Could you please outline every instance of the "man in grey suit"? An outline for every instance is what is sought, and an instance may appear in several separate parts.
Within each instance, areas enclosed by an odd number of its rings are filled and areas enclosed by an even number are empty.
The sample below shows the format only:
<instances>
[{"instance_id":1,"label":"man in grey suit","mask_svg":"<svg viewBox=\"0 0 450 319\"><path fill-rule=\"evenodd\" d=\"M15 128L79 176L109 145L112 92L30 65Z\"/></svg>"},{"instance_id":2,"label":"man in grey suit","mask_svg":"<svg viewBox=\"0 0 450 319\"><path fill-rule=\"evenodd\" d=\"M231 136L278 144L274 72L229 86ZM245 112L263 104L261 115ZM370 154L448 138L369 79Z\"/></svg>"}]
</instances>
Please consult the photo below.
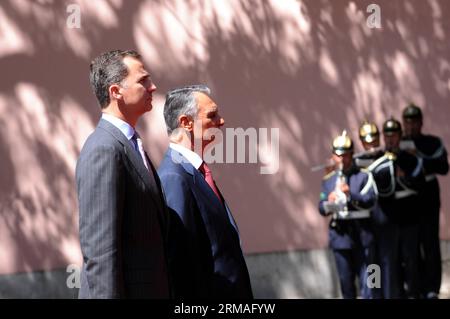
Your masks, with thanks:
<instances>
[{"instance_id":1,"label":"man in grey suit","mask_svg":"<svg viewBox=\"0 0 450 319\"><path fill-rule=\"evenodd\" d=\"M83 262L79 298L168 298L170 294L166 250L167 212L158 176L149 158L143 149L139 136L134 129L140 116L152 109L152 93L156 89L143 65L140 55L134 51L116 50L104 53L92 61L90 67L90 82L102 110L102 116L94 132L89 136L82 149L76 168L79 208L79 231Z\"/></svg>"}]
</instances>

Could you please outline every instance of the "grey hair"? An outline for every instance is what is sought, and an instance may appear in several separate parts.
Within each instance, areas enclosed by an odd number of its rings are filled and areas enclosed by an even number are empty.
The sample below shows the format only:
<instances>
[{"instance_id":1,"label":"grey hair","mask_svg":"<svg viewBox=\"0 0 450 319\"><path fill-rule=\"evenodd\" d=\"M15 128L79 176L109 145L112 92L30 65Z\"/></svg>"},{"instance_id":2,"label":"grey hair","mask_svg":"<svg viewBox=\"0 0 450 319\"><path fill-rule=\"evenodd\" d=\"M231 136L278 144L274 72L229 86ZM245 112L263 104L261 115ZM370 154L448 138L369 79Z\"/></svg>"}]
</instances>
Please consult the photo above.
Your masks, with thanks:
<instances>
[{"instance_id":1,"label":"grey hair","mask_svg":"<svg viewBox=\"0 0 450 319\"><path fill-rule=\"evenodd\" d=\"M177 129L179 125L178 120L179 116L184 114L191 117L195 119L197 115L197 101L196 97L194 93L203 93L209 96L211 95L211 90L205 85L191 85L187 86L178 88L169 91L166 95L166 99L164 107L164 117L167 129L168 135L171 135L173 131Z\"/></svg>"}]
</instances>

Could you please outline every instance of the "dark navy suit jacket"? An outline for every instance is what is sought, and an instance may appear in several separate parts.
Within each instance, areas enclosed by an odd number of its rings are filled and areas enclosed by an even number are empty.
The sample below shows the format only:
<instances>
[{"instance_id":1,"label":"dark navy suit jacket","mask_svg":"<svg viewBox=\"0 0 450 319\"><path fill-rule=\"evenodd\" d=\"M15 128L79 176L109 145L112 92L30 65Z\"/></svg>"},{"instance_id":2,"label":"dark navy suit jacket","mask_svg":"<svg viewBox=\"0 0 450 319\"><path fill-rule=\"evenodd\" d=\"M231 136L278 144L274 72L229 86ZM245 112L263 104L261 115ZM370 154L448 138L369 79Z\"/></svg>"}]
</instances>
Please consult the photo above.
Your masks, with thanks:
<instances>
[{"instance_id":1,"label":"dark navy suit jacket","mask_svg":"<svg viewBox=\"0 0 450 319\"><path fill-rule=\"evenodd\" d=\"M221 202L207 183L201 173L178 152L169 148L158 170L166 200L170 213L169 240L169 263L172 275L172 282L176 297L199 298L253 298L248 271L241 248L238 230L225 201Z\"/></svg>"}]
</instances>

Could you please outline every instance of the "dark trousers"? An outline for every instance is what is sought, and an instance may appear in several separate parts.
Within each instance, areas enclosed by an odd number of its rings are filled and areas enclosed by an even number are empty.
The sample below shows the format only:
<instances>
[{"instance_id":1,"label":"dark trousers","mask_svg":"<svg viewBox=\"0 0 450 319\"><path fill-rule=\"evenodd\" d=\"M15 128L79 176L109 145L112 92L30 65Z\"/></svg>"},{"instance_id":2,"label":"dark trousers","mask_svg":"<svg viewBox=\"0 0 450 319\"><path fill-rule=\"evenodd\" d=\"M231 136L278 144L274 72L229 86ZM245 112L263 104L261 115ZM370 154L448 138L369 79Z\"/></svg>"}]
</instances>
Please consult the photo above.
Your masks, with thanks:
<instances>
[{"instance_id":1,"label":"dark trousers","mask_svg":"<svg viewBox=\"0 0 450 319\"><path fill-rule=\"evenodd\" d=\"M419 298L420 294L419 262L419 224L413 224L409 225L400 225L399 257L400 291L400 297L405 298Z\"/></svg>"},{"instance_id":2,"label":"dark trousers","mask_svg":"<svg viewBox=\"0 0 450 319\"><path fill-rule=\"evenodd\" d=\"M421 216L421 221L419 231L420 259L421 288L421 292L425 297L428 292L439 293L441 284L442 268L439 233L439 217L440 209L439 205L428 205L428 207L424 208L423 212ZM428 201L427 204L431 204Z\"/></svg>"},{"instance_id":3,"label":"dark trousers","mask_svg":"<svg viewBox=\"0 0 450 319\"><path fill-rule=\"evenodd\" d=\"M374 297L377 298L392 299L399 298L399 286L398 267L399 263L398 259L400 234L398 225L390 222L386 222L382 224L374 226L375 233L376 259L376 263L379 264L381 272L381 288L374 291Z\"/></svg>"},{"instance_id":4,"label":"dark trousers","mask_svg":"<svg viewBox=\"0 0 450 319\"><path fill-rule=\"evenodd\" d=\"M358 276L359 279L359 289L361 297L367 299L372 298L372 293L366 282L368 277L367 268L369 262L367 261L373 259L373 248L369 248L359 247L361 248L345 249L333 249L333 251L335 258L337 270L339 278L342 295L344 299L353 299L357 297L355 281Z\"/></svg>"}]
</instances>

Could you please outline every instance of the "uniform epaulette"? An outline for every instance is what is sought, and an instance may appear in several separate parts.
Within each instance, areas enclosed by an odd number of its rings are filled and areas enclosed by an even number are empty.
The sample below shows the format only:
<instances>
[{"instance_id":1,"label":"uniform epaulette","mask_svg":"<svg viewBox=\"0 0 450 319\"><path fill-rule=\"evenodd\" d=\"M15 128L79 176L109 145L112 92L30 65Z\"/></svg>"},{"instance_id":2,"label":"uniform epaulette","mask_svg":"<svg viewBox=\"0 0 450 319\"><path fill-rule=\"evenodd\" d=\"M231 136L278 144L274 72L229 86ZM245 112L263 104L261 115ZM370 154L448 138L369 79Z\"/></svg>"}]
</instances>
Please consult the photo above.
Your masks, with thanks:
<instances>
[{"instance_id":1,"label":"uniform epaulette","mask_svg":"<svg viewBox=\"0 0 450 319\"><path fill-rule=\"evenodd\" d=\"M391 160L395 160L397 156L396 155L395 153L390 152L386 151L388 152L385 152L384 156L388 159Z\"/></svg>"},{"instance_id":2,"label":"uniform epaulette","mask_svg":"<svg viewBox=\"0 0 450 319\"><path fill-rule=\"evenodd\" d=\"M366 168L360 168L360 171L368 174L370 171Z\"/></svg>"},{"instance_id":3,"label":"uniform epaulette","mask_svg":"<svg viewBox=\"0 0 450 319\"><path fill-rule=\"evenodd\" d=\"M337 171L333 171L327 174L323 177L323 180L326 180L332 177L336 172Z\"/></svg>"}]
</instances>

